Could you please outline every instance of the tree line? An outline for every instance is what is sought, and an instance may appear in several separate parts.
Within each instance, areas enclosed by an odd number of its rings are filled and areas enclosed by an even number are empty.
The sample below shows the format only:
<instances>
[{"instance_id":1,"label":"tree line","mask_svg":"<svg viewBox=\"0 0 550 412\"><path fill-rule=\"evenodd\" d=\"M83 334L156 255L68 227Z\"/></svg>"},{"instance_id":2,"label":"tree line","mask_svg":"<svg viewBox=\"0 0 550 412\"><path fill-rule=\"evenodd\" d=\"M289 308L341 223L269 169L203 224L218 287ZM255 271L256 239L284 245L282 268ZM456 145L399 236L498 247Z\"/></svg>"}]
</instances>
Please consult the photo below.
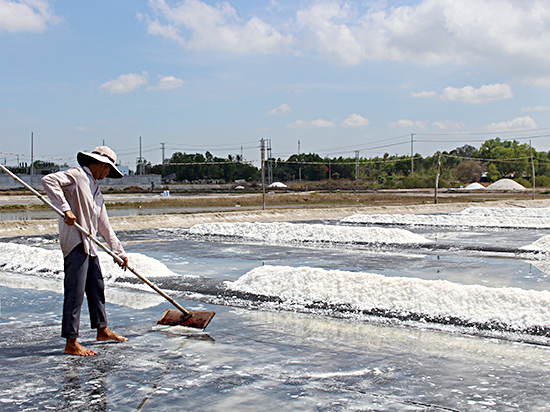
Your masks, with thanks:
<instances>
[{"instance_id":1,"label":"tree line","mask_svg":"<svg viewBox=\"0 0 550 412\"><path fill-rule=\"evenodd\" d=\"M375 186L403 188L424 187L434 187L438 161L440 159L440 187L447 187L479 181L490 183L504 177L514 179L526 187L532 187L533 166L536 178L535 183L537 187L550 187L550 152L538 151L527 143L522 144L515 140L502 140L497 137L486 141L478 148L467 144L447 152L443 152L424 157L419 154L415 154L412 161L410 155L391 155L387 153L372 158L338 157L323 157L315 153L294 154L287 159L275 158L266 159L264 168L267 182L301 180L305 181L344 180L358 181ZM261 181L261 169L246 161L239 155L229 155L225 158L215 157L208 150L205 154L176 152L162 164L153 165L145 160L141 165L147 174L159 174L177 182L232 182L240 180L251 182ZM34 161L35 170L41 170L43 175L60 168L51 162ZM10 167L14 172L23 173L28 172L29 166Z\"/></svg>"},{"instance_id":2,"label":"tree line","mask_svg":"<svg viewBox=\"0 0 550 412\"><path fill-rule=\"evenodd\" d=\"M339 157L323 157L314 153L294 154L287 159L275 158L266 159L265 167L266 180L279 181L290 181L294 180L317 181L332 179L360 180L387 187L434 187L438 158L440 159L440 187L483 181L493 182L503 177L512 178L527 187L531 187L532 169L534 163L537 186L550 186L550 152L538 151L527 143L522 144L515 140L502 140L498 137L486 141L478 148L467 144L447 152L436 153L426 157L416 154L412 163L410 156L385 154L371 158ZM261 180L261 170L238 156L230 155L226 158L215 157L209 152L192 154L176 152L162 165L150 166L147 171L165 176L172 175L175 181L205 181L213 180L231 182L236 180L257 181Z\"/></svg>"}]
</instances>

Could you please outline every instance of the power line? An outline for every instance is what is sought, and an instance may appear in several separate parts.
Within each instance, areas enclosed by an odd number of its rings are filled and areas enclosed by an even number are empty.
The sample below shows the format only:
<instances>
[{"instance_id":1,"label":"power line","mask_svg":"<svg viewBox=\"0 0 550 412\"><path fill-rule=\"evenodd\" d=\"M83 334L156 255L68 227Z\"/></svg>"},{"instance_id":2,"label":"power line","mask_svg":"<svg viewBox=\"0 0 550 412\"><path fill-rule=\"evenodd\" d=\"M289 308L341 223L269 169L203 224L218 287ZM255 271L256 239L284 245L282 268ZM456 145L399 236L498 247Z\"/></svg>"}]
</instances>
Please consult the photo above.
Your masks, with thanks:
<instances>
[{"instance_id":1,"label":"power line","mask_svg":"<svg viewBox=\"0 0 550 412\"><path fill-rule=\"evenodd\" d=\"M474 132L476 133L468 132L464 132L465 135L473 135L471 136L480 135L494 135L505 134L518 133L516 134L546 130L550 130L550 126L549 128L544 128L530 129L510 131L492 132ZM428 136L456 136L458 133L417 133L417 135Z\"/></svg>"},{"instance_id":2,"label":"power line","mask_svg":"<svg viewBox=\"0 0 550 412\"><path fill-rule=\"evenodd\" d=\"M346 153L356 150L365 151L372 150L378 148L401 145L403 142L388 145L372 146L380 142L387 142L398 139L401 139L409 136L409 134L388 138L386 138L379 140L372 141L368 143L358 144L346 146L341 146L332 148L317 150L318 154L325 154L325 156ZM276 153L276 155L280 157L285 156L290 156L296 153ZM408 141L404 142L408 144Z\"/></svg>"}]
</instances>

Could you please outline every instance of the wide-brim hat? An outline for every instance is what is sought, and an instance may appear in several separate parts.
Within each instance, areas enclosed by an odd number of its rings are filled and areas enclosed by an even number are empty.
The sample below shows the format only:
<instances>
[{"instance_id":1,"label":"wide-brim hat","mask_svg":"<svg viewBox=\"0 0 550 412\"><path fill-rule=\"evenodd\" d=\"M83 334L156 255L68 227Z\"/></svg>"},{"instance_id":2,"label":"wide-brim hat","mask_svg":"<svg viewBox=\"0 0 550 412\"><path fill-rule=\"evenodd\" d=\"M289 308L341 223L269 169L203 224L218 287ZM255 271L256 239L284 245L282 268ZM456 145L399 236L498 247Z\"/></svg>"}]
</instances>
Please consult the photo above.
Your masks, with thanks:
<instances>
[{"instance_id":1,"label":"wide-brim hat","mask_svg":"<svg viewBox=\"0 0 550 412\"><path fill-rule=\"evenodd\" d=\"M107 176L109 178L123 178L123 173L115 166L116 160L116 155L113 150L106 146L98 146L91 152L79 152L77 155L77 159L78 163L82 166L86 166L90 163L90 159L92 159L92 162L99 161L99 162L107 164L111 166L111 170Z\"/></svg>"}]
</instances>

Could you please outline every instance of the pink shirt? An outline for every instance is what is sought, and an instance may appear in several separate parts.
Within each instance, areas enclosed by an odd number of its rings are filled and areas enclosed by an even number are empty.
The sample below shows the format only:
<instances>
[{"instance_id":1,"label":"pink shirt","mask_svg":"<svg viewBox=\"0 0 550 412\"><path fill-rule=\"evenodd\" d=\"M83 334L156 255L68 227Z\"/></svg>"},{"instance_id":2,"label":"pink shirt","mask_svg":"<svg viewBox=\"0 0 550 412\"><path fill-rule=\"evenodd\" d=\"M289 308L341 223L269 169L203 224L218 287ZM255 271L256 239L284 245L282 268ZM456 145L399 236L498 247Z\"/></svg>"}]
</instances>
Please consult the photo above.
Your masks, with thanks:
<instances>
[{"instance_id":1,"label":"pink shirt","mask_svg":"<svg viewBox=\"0 0 550 412\"><path fill-rule=\"evenodd\" d=\"M89 232L95 237L99 233L103 237L114 253L123 260L126 256L121 244L110 225L103 198L96 180L87 167L80 168L76 167L67 170L46 175L42 179L43 186L53 205L63 212L71 210L76 217L76 222ZM59 237L63 255L67 256L79 242L83 244L85 252L92 256L97 256L97 246L73 226L67 225L60 216L59 221Z\"/></svg>"}]
</instances>

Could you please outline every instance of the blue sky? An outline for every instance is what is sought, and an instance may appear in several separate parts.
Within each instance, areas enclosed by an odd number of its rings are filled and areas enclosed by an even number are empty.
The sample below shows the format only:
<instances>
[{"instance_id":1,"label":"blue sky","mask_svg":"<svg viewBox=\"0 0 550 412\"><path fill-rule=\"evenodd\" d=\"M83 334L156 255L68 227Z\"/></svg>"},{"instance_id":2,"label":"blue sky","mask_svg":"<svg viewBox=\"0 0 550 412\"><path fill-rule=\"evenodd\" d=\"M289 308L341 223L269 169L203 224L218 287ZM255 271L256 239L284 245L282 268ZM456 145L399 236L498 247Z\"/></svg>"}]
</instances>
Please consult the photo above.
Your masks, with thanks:
<instances>
[{"instance_id":1,"label":"blue sky","mask_svg":"<svg viewBox=\"0 0 550 412\"><path fill-rule=\"evenodd\" d=\"M0 162L29 161L31 131L34 135L34 158L65 160L72 165L77 151L91 150L104 142L117 152L122 163L131 165L139 154L140 135L144 157L155 164L161 161L161 142L165 144L167 158L175 151L191 153L209 151L219 156L244 153L246 160L259 160L259 139L270 139L274 156L284 158L299 151L350 157L359 149L361 157L410 153L410 134L414 133L414 151L426 155L468 144L478 146L488 138L531 140L538 150L550 150L550 0L299 1L267 0L243 1L98 0L91 2L60 0L0 0Z\"/></svg>"}]
</instances>

